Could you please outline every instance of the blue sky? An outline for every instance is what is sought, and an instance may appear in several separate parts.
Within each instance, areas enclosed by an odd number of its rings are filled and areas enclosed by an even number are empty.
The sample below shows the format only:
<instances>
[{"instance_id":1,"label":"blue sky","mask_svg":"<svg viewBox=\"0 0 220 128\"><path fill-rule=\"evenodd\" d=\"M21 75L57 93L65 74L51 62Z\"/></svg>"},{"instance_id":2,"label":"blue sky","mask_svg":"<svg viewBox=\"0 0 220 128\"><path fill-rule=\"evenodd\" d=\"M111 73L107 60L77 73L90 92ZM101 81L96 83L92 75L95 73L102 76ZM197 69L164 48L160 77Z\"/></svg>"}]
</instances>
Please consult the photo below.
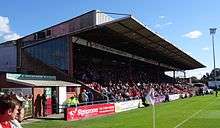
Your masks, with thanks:
<instances>
[{"instance_id":1,"label":"blue sky","mask_svg":"<svg viewBox=\"0 0 220 128\"><path fill-rule=\"evenodd\" d=\"M131 14L154 31L160 34L179 48L200 62L207 66L207 68L194 70L187 73L187 76L195 76L200 77L207 72L210 72L213 67L211 37L209 34L209 27L220 27L220 8L219 9L220 1L218 0L181 0L130 0L83 0L79 1L73 0L68 0L64 1L58 0L21 0L23 1L15 0L2 0L0 6L0 42L7 40L14 39L34 32L79 15L88 11L96 9L101 11L122 13ZM220 60L218 59L220 54L220 28L218 29L215 36L216 63L216 67L220 67Z\"/></svg>"}]
</instances>

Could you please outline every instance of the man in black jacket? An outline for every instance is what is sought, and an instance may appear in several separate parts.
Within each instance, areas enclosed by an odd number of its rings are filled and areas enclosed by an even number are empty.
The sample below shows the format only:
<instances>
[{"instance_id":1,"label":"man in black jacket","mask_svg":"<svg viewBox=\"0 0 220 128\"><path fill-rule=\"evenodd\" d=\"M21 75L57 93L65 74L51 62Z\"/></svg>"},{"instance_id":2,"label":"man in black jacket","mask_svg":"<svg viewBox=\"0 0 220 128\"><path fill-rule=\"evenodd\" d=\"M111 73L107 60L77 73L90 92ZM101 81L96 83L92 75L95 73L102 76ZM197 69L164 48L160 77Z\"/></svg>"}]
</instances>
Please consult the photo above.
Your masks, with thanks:
<instances>
[{"instance_id":1,"label":"man in black jacket","mask_svg":"<svg viewBox=\"0 0 220 128\"><path fill-rule=\"evenodd\" d=\"M47 99L46 90L44 90L44 92L42 96L42 100L43 112L43 117L47 116L46 115L47 103Z\"/></svg>"}]
</instances>

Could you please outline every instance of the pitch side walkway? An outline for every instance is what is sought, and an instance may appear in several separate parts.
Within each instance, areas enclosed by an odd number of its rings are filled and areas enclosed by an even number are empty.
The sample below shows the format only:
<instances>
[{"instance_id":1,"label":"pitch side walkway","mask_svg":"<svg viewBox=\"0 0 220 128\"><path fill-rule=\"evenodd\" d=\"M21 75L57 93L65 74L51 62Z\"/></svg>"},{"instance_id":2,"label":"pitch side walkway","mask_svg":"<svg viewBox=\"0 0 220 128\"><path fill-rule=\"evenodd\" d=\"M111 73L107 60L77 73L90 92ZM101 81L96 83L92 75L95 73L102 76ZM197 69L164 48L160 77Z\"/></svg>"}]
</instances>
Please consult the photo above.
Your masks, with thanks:
<instances>
[{"instance_id":1,"label":"pitch side walkway","mask_svg":"<svg viewBox=\"0 0 220 128\"><path fill-rule=\"evenodd\" d=\"M23 125L24 124L32 123L45 120L63 120L64 118L64 114L63 113L61 114L53 114L46 117L32 118L27 119L23 120L21 124Z\"/></svg>"}]
</instances>

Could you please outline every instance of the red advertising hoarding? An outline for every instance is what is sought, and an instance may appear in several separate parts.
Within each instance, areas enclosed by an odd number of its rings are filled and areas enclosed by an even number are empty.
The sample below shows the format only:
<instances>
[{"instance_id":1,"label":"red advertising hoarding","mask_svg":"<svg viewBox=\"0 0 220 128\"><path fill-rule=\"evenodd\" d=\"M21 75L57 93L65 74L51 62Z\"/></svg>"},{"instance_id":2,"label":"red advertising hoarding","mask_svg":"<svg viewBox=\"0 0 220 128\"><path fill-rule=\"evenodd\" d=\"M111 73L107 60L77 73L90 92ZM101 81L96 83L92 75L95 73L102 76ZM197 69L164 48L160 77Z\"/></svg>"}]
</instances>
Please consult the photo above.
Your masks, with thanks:
<instances>
[{"instance_id":1,"label":"red advertising hoarding","mask_svg":"<svg viewBox=\"0 0 220 128\"><path fill-rule=\"evenodd\" d=\"M97 104L95 105L88 105L76 107L70 107L65 109L66 113L65 111L65 119L68 121L74 121L83 119L88 118L99 116L114 114L115 112L115 108L114 104Z\"/></svg>"}]
</instances>

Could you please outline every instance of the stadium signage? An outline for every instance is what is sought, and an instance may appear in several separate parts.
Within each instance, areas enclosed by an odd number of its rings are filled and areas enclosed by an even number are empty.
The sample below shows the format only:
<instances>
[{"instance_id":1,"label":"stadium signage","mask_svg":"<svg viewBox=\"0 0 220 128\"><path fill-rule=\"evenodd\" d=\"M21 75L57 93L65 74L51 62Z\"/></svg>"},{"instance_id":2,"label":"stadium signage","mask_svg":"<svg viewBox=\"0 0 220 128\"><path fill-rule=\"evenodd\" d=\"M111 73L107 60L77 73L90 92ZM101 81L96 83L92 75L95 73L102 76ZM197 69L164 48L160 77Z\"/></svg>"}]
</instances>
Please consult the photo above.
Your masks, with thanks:
<instances>
[{"instance_id":1,"label":"stadium signage","mask_svg":"<svg viewBox=\"0 0 220 128\"><path fill-rule=\"evenodd\" d=\"M154 97L155 104L158 104L164 101L165 101L165 96L156 96L158 97Z\"/></svg>"},{"instance_id":2,"label":"stadium signage","mask_svg":"<svg viewBox=\"0 0 220 128\"><path fill-rule=\"evenodd\" d=\"M115 111L118 112L128 111L129 110L138 108L140 103L140 100L130 100L132 101L127 101L116 103L115 104Z\"/></svg>"},{"instance_id":3,"label":"stadium signage","mask_svg":"<svg viewBox=\"0 0 220 128\"><path fill-rule=\"evenodd\" d=\"M98 108L93 108L95 109L89 109L85 110L79 109L77 115L80 116L84 116L89 114L96 113L98 112Z\"/></svg>"},{"instance_id":4,"label":"stadium signage","mask_svg":"<svg viewBox=\"0 0 220 128\"><path fill-rule=\"evenodd\" d=\"M217 86L219 89L220 85L220 81L208 81L208 86L211 87L215 88Z\"/></svg>"},{"instance_id":5,"label":"stadium signage","mask_svg":"<svg viewBox=\"0 0 220 128\"><path fill-rule=\"evenodd\" d=\"M7 73L6 76L7 79L13 79L28 80L56 80L56 76L49 76L37 75L33 75L21 74L17 74Z\"/></svg>"},{"instance_id":6,"label":"stadium signage","mask_svg":"<svg viewBox=\"0 0 220 128\"><path fill-rule=\"evenodd\" d=\"M70 107L65 109L65 119L68 121L73 121L89 118L99 116L114 114L115 112L115 108L114 104L99 104L95 105L88 105L76 107Z\"/></svg>"},{"instance_id":7,"label":"stadium signage","mask_svg":"<svg viewBox=\"0 0 220 128\"><path fill-rule=\"evenodd\" d=\"M174 95L169 95L169 100L171 101L176 100L180 98L180 94L172 94Z\"/></svg>"}]
</instances>

